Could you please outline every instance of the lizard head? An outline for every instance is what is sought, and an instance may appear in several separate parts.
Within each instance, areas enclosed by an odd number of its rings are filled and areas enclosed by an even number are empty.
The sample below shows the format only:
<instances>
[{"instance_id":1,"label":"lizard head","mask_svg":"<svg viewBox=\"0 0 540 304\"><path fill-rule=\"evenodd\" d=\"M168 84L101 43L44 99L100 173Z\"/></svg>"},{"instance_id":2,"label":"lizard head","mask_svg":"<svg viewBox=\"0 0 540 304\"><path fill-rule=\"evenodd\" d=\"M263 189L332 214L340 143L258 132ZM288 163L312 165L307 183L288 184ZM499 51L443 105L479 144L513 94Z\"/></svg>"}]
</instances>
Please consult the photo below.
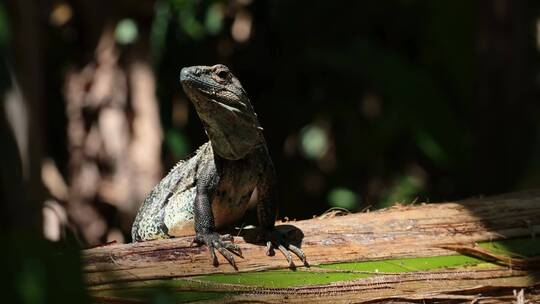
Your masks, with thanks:
<instances>
[{"instance_id":1,"label":"lizard head","mask_svg":"<svg viewBox=\"0 0 540 304\"><path fill-rule=\"evenodd\" d=\"M239 159L244 157L263 142L262 129L259 124L257 117L247 95L239 81L226 66L220 64L212 66L195 66L183 68L180 73L180 81L188 97L192 101L210 139L214 151L223 158L230 159Z\"/></svg>"}]
</instances>

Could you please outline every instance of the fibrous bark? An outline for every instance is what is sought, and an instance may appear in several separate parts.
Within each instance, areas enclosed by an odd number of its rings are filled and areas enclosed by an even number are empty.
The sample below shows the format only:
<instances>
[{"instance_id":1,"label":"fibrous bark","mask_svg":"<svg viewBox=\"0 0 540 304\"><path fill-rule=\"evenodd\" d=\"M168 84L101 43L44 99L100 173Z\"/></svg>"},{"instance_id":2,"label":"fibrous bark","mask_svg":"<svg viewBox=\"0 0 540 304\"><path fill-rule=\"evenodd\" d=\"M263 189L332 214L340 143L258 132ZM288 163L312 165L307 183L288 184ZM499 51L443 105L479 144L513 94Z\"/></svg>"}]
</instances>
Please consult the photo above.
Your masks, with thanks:
<instances>
[{"instance_id":1,"label":"fibrous bark","mask_svg":"<svg viewBox=\"0 0 540 304\"><path fill-rule=\"evenodd\" d=\"M100 292L115 290L115 284L121 282L130 288L147 288L154 282L175 278L195 282L188 286L177 287L177 291L187 290L232 292L237 295L226 299L247 300L255 294L272 303L288 299L321 301L329 299L346 302L351 300L366 301L388 300L419 301L423 299L456 301L472 301L480 295L509 300L514 289L525 288L530 300L535 297L536 287L540 282L538 257L501 257L475 245L475 243L514 238L534 239L540 230L540 190L523 193L437 204L422 204L411 206L398 206L379 211L341 216L324 216L309 220L277 224L282 231L299 240L302 248L308 257L310 270L300 266L297 270L324 275L331 271L323 266L336 263L374 261L429 257L452 256L462 254L475 256L486 262L488 266L468 268L462 267L424 271L407 271L403 273L366 272L369 277L328 284L303 285L286 288L272 288L234 284L234 277L241 279L243 274L259 272L263 275L277 269L287 269L287 262L278 252L275 257L266 257L264 245L252 244L252 229L243 230L235 240L241 247L244 258L237 261L238 272L220 258L220 267L213 267L206 247L191 247L191 236L175 239L99 247L84 252L86 280L98 297ZM231 284L198 285L200 276L211 277L218 273L231 273Z\"/></svg>"}]
</instances>

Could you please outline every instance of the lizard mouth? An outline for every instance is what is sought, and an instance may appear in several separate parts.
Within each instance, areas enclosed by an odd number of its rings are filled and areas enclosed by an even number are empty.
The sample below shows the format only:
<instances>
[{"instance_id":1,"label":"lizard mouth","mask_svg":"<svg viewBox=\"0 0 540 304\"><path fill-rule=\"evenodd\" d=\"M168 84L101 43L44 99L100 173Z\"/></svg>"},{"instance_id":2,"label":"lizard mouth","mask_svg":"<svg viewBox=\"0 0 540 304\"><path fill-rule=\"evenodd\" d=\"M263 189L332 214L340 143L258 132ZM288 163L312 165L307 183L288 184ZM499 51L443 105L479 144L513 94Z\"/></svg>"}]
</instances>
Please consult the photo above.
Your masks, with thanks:
<instances>
[{"instance_id":1,"label":"lizard mouth","mask_svg":"<svg viewBox=\"0 0 540 304\"><path fill-rule=\"evenodd\" d=\"M201 79L190 73L181 73L181 82L185 92L190 95L201 95L199 96L194 96L193 100L197 100L199 102L211 102L229 111L236 112L241 112L242 108L246 106L243 102L239 101L227 103L221 100L233 99L236 95L225 88L217 86Z\"/></svg>"},{"instance_id":2,"label":"lizard mouth","mask_svg":"<svg viewBox=\"0 0 540 304\"><path fill-rule=\"evenodd\" d=\"M198 91L207 95L214 95L217 90L216 86L212 84L207 81L202 80L196 76L188 72L185 72L183 68L180 77L180 81L186 92Z\"/></svg>"}]
</instances>

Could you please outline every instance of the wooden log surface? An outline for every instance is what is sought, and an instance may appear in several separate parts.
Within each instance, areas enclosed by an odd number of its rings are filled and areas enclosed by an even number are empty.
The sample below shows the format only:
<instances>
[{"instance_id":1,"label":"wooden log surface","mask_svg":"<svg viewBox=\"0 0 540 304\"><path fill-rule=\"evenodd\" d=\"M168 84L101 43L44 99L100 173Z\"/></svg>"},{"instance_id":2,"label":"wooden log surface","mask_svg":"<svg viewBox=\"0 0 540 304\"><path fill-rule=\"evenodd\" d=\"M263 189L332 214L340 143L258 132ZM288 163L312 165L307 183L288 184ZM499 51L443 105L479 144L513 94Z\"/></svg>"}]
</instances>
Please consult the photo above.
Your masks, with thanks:
<instances>
[{"instance_id":1,"label":"wooden log surface","mask_svg":"<svg viewBox=\"0 0 540 304\"><path fill-rule=\"evenodd\" d=\"M339 216L323 216L308 220L283 223L278 223L278 228L292 238L300 241L301 248L307 254L309 265L314 265L352 261L364 261L394 258L452 255L455 251L443 249L443 245L462 244L524 236L538 235L540 231L540 190L526 192L483 198L477 198L454 202L397 206L380 211ZM288 268L287 262L278 251L274 257L266 256L264 246L251 243L249 230L244 230L241 237L235 237L235 242L240 245L245 259L237 258L238 271L234 270L221 256L219 268L211 264L209 252L206 247L190 247L193 236L131 244L113 245L89 249L83 252L84 273L89 286L113 283L143 281L153 279L178 278L217 273L231 273ZM300 260L295 260L297 265L301 266Z\"/></svg>"}]
</instances>

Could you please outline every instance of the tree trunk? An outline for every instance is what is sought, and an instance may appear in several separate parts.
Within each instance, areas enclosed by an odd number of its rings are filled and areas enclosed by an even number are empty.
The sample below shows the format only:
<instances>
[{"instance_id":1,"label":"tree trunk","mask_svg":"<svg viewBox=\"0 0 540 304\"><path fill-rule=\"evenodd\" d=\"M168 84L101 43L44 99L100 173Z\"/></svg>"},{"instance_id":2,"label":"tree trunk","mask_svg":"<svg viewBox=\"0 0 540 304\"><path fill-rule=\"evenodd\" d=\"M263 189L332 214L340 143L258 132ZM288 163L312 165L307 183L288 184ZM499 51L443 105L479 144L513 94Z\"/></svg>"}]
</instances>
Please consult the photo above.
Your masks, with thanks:
<instances>
[{"instance_id":1,"label":"tree trunk","mask_svg":"<svg viewBox=\"0 0 540 304\"><path fill-rule=\"evenodd\" d=\"M300 244L311 267L306 268L296 259L298 267L295 271L287 269L287 262L279 252L273 257L266 256L264 246L253 244L255 230L245 228L235 240L242 250L244 259L237 258L238 272L220 257L220 267L212 266L207 247L190 247L192 237L188 237L123 245L112 245L86 250L84 256L86 278L93 296L103 302L138 298L142 293L156 287L167 288L180 300L217 300L224 301L261 300L270 302L297 301L383 302L389 300L408 302L427 300L453 302L471 301L504 303L521 296L518 291L524 289L524 298L539 300L540 268L540 241L535 237L540 231L540 191L529 192L437 204L422 204L411 206L398 206L380 211L340 216L330 213L311 220L282 223L277 228Z\"/></svg>"},{"instance_id":2,"label":"tree trunk","mask_svg":"<svg viewBox=\"0 0 540 304\"><path fill-rule=\"evenodd\" d=\"M85 244L94 245L112 240L124 242L124 235L130 235L131 224L142 201L161 176L161 147L162 137L157 100L155 94L155 80L149 60L149 25L152 15L148 12L132 12L140 26L137 41L120 49L115 39L115 27L120 18L115 14L126 10L122 3L113 6L105 13L100 13L104 1L79 1L76 7L81 15L81 32L89 33L83 44L94 50L94 54L89 61L72 67L66 75L64 91L66 102L68 124L67 128L69 152L69 196L67 200L67 210Z\"/></svg>"}]
</instances>

